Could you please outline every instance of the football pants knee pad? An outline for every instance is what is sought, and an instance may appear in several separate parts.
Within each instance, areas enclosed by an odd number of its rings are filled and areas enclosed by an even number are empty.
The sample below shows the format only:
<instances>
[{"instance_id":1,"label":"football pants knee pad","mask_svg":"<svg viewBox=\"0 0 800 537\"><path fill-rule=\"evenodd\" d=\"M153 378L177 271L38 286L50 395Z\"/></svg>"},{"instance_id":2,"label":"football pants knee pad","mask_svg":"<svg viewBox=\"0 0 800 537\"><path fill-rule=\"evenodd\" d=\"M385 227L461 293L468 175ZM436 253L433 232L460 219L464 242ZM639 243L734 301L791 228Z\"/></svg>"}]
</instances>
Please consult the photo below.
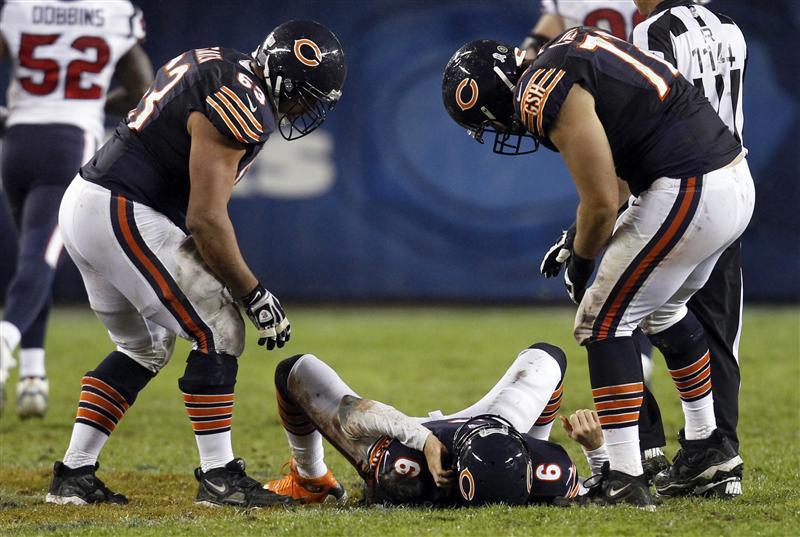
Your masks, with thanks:
<instances>
[{"instance_id":1,"label":"football pants knee pad","mask_svg":"<svg viewBox=\"0 0 800 537\"><path fill-rule=\"evenodd\" d=\"M133 404L138 394L155 375L153 371L143 366L124 353L115 350L107 356L95 369L86 373L86 377L92 377L105 383L115 390L126 400L129 405Z\"/></svg>"},{"instance_id":2,"label":"football pants knee pad","mask_svg":"<svg viewBox=\"0 0 800 537\"><path fill-rule=\"evenodd\" d=\"M193 350L189 354L184 375L179 379L178 384L182 392L189 394L218 393L231 393L236 382L238 367L237 357L221 354L206 354Z\"/></svg>"},{"instance_id":3,"label":"football pants knee pad","mask_svg":"<svg viewBox=\"0 0 800 537\"><path fill-rule=\"evenodd\" d=\"M564 377L567 367L567 361L565 353L561 348L551 344L543 342L539 342L530 346L529 349L538 349L548 354L558 363L561 373L562 378Z\"/></svg>"},{"instance_id":4,"label":"football pants knee pad","mask_svg":"<svg viewBox=\"0 0 800 537\"><path fill-rule=\"evenodd\" d=\"M288 378L291 371L294 366L305 354L298 354L282 360L276 367L275 374L275 383L276 389L284 399L291 400L288 391Z\"/></svg>"},{"instance_id":5,"label":"football pants knee pad","mask_svg":"<svg viewBox=\"0 0 800 537\"><path fill-rule=\"evenodd\" d=\"M657 347L668 360L674 356L693 355L707 348L704 329L693 313L687 310L686 315L667 329L649 336L650 341Z\"/></svg>"}]
</instances>

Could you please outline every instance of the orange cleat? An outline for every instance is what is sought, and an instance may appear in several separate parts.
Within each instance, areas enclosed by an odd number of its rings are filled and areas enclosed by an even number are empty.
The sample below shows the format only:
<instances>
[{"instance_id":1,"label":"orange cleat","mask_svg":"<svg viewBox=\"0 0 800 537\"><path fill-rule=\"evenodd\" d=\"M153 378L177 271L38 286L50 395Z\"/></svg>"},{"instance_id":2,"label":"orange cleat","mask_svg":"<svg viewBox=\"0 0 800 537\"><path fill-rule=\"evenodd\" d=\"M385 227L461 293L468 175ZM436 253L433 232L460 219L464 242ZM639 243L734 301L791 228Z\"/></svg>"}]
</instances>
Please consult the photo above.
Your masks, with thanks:
<instances>
[{"instance_id":1,"label":"orange cleat","mask_svg":"<svg viewBox=\"0 0 800 537\"><path fill-rule=\"evenodd\" d=\"M308 503L321 503L329 501L344 502L348 498L345 489L336 479L329 468L325 475L315 478L305 478L299 475L294 458L284 464L283 468L289 467L289 472L283 478L267 482L264 488L280 495L288 496L294 499Z\"/></svg>"}]
</instances>

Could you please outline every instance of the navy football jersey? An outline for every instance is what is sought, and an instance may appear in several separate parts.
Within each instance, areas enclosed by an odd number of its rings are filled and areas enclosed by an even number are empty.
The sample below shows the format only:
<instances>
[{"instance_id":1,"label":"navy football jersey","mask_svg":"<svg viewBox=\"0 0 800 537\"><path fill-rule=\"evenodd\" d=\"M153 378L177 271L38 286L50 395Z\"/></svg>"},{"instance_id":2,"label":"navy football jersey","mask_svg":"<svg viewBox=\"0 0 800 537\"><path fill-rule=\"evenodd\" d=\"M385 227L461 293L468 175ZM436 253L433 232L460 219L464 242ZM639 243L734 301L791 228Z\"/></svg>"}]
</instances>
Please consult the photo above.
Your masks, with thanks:
<instances>
[{"instance_id":1,"label":"navy football jersey","mask_svg":"<svg viewBox=\"0 0 800 537\"><path fill-rule=\"evenodd\" d=\"M628 184L632 193L637 196L659 177L683 178L706 173L727 165L739 154L742 148L701 92L685 79L667 62L603 31L594 28L578 27L567 31L550 43L523 74L514 91L515 109L522 123L546 147L558 151L547 135L572 85L577 83L594 96L596 112L607 134L618 176Z\"/></svg>"},{"instance_id":2,"label":"navy football jersey","mask_svg":"<svg viewBox=\"0 0 800 537\"><path fill-rule=\"evenodd\" d=\"M456 485L450 489L440 489L435 486L423 453L405 446L394 438L382 437L371 448L369 458L371 473L368 479L368 499L400 504L455 504L459 502L459 493ZM556 496L573 497L577 495L580 487L576 468L563 447L555 443L536 439L524 433L531 456L532 483L529 503L550 503ZM433 432L452 455L454 438L457 431L469 418L432 421L422 424Z\"/></svg>"},{"instance_id":3,"label":"navy football jersey","mask_svg":"<svg viewBox=\"0 0 800 537\"><path fill-rule=\"evenodd\" d=\"M233 49L214 47L187 51L160 68L152 86L139 103L118 126L114 135L81 170L82 177L107 188L113 192L153 208L170 218L177 225L184 229L190 189L189 162L191 138L187 131L189 113L196 111L205 115L221 133L247 149L239 164L239 180L276 127L275 114L266 96L267 86L250 70L250 57Z\"/></svg>"}]
</instances>

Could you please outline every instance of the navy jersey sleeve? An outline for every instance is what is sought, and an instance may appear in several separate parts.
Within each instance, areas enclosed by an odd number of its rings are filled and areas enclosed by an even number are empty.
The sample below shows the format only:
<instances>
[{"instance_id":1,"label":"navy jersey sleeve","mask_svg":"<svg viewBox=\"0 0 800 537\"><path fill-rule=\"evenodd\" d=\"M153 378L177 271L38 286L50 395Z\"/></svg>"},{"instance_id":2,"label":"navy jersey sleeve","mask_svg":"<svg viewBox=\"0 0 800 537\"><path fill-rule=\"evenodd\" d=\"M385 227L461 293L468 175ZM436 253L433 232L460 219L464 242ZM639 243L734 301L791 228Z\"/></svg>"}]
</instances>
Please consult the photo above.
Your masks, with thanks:
<instances>
[{"instance_id":1,"label":"navy jersey sleeve","mask_svg":"<svg viewBox=\"0 0 800 537\"><path fill-rule=\"evenodd\" d=\"M263 144L274 129L274 121L272 113L263 91L255 77L237 69L231 69L230 64L214 70L207 78L204 101L205 114L220 132L230 139L245 145Z\"/></svg>"},{"instance_id":2,"label":"navy jersey sleeve","mask_svg":"<svg viewBox=\"0 0 800 537\"><path fill-rule=\"evenodd\" d=\"M578 493L580 488L576 467L563 447L555 443L536 439L528 435L525 435L531 455L532 463L532 482L530 498L530 503L550 503L556 497L574 498Z\"/></svg>"},{"instance_id":3,"label":"navy jersey sleeve","mask_svg":"<svg viewBox=\"0 0 800 537\"><path fill-rule=\"evenodd\" d=\"M555 149L549 141L548 134L568 93L574 82L574 78L563 68L558 67L538 66L535 62L522 76L515 91L515 105L518 116L527 130L535 136L549 148Z\"/></svg>"}]
</instances>

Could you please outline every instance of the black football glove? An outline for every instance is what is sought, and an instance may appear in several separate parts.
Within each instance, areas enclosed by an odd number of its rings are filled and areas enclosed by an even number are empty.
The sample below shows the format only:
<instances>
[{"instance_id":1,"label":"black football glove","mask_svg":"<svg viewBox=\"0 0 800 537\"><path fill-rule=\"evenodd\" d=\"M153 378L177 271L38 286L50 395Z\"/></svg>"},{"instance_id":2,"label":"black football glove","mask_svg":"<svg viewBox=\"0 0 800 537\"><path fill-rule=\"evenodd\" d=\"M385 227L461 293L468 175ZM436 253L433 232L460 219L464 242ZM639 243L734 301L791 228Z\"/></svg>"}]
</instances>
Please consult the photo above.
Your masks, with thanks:
<instances>
[{"instance_id":1,"label":"black football glove","mask_svg":"<svg viewBox=\"0 0 800 537\"><path fill-rule=\"evenodd\" d=\"M569 258L572 252L573 244L576 232L576 224L574 223L566 230L562 231L561 235L554 245L547 251L540 265L540 272L547 278L551 278L558 275L562 266Z\"/></svg>"},{"instance_id":2,"label":"black football glove","mask_svg":"<svg viewBox=\"0 0 800 537\"><path fill-rule=\"evenodd\" d=\"M564 274L564 279L566 288L571 300L576 304L580 304L587 288L589 279L594 271L595 263L594 259L589 259L583 258L572 252Z\"/></svg>"},{"instance_id":3,"label":"black football glove","mask_svg":"<svg viewBox=\"0 0 800 537\"><path fill-rule=\"evenodd\" d=\"M268 291L260 283L246 296L241 298L240 302L258 331L258 345L265 345L269 351L276 347L281 348L289 341L291 333L291 327L288 319L278 299Z\"/></svg>"}]
</instances>

